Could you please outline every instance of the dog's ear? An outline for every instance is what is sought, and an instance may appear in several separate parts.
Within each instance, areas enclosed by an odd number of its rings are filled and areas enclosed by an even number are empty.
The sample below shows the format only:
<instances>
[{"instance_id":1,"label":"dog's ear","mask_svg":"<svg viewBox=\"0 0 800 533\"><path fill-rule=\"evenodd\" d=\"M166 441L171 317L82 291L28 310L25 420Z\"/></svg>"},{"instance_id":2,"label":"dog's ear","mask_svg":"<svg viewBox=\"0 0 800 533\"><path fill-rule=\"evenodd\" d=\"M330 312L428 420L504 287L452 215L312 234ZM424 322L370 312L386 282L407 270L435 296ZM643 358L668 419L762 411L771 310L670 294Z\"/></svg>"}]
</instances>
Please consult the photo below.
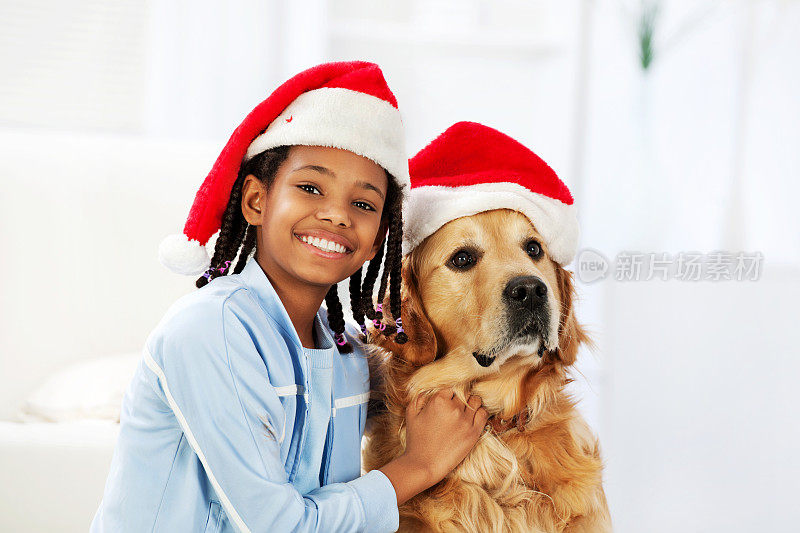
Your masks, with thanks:
<instances>
[{"instance_id":1,"label":"dog's ear","mask_svg":"<svg viewBox=\"0 0 800 533\"><path fill-rule=\"evenodd\" d=\"M419 292L419 286L412 259L408 256L403 259L401 271L402 281L402 301L401 312L403 329L408 337L408 341L402 344L397 344L394 340L394 336L384 337L379 341L380 345L398 357L416 366L420 366L432 362L436 357L438 348L435 334L423 308ZM388 297L383 307L388 309Z\"/></svg>"},{"instance_id":2,"label":"dog's ear","mask_svg":"<svg viewBox=\"0 0 800 533\"><path fill-rule=\"evenodd\" d=\"M594 344L583 327L578 322L575 315L573 303L575 295L575 289L573 283L573 273L559 266L556 269L556 274L560 296L561 308L559 331L559 338L558 359L566 366L574 364L576 360L579 347L583 342L593 347Z\"/></svg>"}]
</instances>

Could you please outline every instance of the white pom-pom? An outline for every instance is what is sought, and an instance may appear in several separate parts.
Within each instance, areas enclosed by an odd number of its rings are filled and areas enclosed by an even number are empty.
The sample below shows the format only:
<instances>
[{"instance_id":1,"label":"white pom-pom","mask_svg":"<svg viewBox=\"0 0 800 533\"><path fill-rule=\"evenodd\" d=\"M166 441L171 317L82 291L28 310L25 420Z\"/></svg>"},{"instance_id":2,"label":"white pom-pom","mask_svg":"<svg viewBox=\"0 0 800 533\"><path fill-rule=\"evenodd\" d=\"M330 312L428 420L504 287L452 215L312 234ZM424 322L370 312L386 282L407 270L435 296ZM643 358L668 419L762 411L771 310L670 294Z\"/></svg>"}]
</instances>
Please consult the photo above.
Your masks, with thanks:
<instances>
[{"instance_id":1,"label":"white pom-pom","mask_svg":"<svg viewBox=\"0 0 800 533\"><path fill-rule=\"evenodd\" d=\"M210 258L204 246L200 245L198 241L194 240L190 240L183 234L174 234L166 237L159 245L158 257L161 264L173 272L184 275L198 275L206 271L210 265Z\"/></svg>"}]
</instances>

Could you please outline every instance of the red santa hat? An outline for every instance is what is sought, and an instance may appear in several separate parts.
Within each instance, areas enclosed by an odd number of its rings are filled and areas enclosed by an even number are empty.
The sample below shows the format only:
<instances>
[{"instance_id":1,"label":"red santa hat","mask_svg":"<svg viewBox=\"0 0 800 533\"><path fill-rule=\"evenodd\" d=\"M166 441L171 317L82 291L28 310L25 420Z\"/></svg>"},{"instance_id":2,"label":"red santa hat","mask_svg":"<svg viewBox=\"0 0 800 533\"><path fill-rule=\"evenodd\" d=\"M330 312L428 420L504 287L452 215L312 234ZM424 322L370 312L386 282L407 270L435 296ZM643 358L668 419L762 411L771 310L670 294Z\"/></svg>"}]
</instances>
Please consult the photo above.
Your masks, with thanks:
<instances>
[{"instance_id":1,"label":"red santa hat","mask_svg":"<svg viewBox=\"0 0 800 533\"><path fill-rule=\"evenodd\" d=\"M404 231L403 254L408 253L442 226L455 219L491 210L505 208L516 210L527 216L542 236L552 259L562 265L568 264L575 256L579 231L573 199L567 187L547 164L533 152L512 138L492 128L473 122L459 122L450 127L410 160L411 188L408 199L404 205Z\"/></svg>"},{"instance_id":2,"label":"red santa hat","mask_svg":"<svg viewBox=\"0 0 800 533\"><path fill-rule=\"evenodd\" d=\"M401 119L396 100L388 86L379 67L372 63L355 61L322 64L302 72L281 85L265 100L255 107L235 130L197 193L182 234L168 236L159 246L159 259L164 266L180 274L200 274L208 268L210 260L205 245L220 228L223 214L242 163L269 149L284 145L324 146L345 149L374 161L395 177L404 195L409 185L408 165Z\"/></svg>"}]
</instances>

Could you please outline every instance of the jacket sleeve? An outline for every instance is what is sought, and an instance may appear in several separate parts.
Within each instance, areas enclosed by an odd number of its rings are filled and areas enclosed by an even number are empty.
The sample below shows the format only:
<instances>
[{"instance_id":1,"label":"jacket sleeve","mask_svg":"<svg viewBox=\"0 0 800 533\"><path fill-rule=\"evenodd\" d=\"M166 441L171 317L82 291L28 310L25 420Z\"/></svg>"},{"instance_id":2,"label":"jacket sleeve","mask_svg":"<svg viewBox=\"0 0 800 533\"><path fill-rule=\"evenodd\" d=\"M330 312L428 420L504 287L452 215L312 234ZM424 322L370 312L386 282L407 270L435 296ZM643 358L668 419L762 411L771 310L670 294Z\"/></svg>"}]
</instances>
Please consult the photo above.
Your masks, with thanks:
<instances>
[{"instance_id":1,"label":"jacket sleeve","mask_svg":"<svg viewBox=\"0 0 800 533\"><path fill-rule=\"evenodd\" d=\"M157 391L174 414L187 440L199 458L230 522L237 530L245 532L394 531L399 527L396 494L390 481L382 472L375 470L350 482L329 484L302 495L289 483L280 454L280 442L291 435L292 428L285 428L285 412L274 388L270 383L266 367L244 324L228 306L187 308L174 316L159 334L148 339L145 361L156 377ZM284 344L275 333L275 347Z\"/></svg>"}]
</instances>

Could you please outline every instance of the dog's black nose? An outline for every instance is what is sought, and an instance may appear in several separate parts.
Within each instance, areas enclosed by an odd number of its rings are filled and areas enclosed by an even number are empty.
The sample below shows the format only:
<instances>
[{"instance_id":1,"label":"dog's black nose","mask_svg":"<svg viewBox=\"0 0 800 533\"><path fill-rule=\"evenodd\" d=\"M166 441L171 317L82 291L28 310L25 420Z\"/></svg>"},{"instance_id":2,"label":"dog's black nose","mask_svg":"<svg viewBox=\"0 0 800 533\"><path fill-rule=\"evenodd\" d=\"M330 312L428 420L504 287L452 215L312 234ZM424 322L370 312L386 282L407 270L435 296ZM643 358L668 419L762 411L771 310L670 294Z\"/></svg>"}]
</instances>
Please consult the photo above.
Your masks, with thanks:
<instances>
[{"instance_id":1,"label":"dog's black nose","mask_svg":"<svg viewBox=\"0 0 800 533\"><path fill-rule=\"evenodd\" d=\"M521 276L510 279L503 292L504 297L511 307L518 308L523 308L533 310L547 302L547 288L544 282L540 279L534 276Z\"/></svg>"}]
</instances>

